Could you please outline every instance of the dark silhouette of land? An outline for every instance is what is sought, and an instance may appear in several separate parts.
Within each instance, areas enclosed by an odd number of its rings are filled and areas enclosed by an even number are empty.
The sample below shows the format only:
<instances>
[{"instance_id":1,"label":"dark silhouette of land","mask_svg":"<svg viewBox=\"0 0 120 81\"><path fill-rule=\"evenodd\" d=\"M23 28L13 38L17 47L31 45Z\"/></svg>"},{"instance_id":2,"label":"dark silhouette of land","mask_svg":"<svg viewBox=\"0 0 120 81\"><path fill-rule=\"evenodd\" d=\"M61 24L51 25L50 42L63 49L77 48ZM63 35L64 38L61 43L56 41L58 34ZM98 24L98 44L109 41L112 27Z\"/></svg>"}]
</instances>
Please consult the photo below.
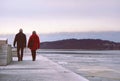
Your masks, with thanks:
<instances>
[{"instance_id":1,"label":"dark silhouette of land","mask_svg":"<svg viewBox=\"0 0 120 81\"><path fill-rule=\"evenodd\" d=\"M120 43L115 42L107 40L95 39L64 39L66 40L61 40L49 42L45 42L41 43L41 49L80 49L95 50L120 50Z\"/></svg>"}]
</instances>

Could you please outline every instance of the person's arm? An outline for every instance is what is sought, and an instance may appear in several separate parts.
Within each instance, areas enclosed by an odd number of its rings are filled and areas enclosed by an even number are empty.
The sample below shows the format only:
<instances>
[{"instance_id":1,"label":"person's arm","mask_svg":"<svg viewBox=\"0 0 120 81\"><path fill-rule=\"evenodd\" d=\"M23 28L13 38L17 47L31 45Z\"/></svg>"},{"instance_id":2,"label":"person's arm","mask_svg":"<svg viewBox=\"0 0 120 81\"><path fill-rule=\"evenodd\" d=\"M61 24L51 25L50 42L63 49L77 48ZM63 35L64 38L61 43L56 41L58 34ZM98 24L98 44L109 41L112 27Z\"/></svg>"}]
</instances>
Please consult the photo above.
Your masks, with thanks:
<instances>
[{"instance_id":1,"label":"person's arm","mask_svg":"<svg viewBox=\"0 0 120 81\"><path fill-rule=\"evenodd\" d=\"M27 47L30 48L31 48L30 43L31 39L31 35L28 40L28 44Z\"/></svg>"}]
</instances>

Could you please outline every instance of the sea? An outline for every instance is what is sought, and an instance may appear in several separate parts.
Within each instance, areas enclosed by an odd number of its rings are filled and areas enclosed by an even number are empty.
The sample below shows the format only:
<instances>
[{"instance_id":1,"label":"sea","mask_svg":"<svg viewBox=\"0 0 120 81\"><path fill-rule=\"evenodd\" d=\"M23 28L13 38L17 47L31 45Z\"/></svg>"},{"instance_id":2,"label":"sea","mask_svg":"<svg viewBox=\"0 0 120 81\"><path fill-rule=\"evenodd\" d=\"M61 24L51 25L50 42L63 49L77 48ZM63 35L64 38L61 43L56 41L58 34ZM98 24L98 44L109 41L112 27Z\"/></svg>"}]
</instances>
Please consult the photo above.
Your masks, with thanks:
<instances>
[{"instance_id":1,"label":"sea","mask_svg":"<svg viewBox=\"0 0 120 81\"><path fill-rule=\"evenodd\" d=\"M39 49L38 51L37 49L37 54L39 54L45 57L46 57L51 60L67 69L68 69L76 73L77 74L86 78L90 81L120 81L120 50L87 50L71 49L46 49L48 50L44 49Z\"/></svg>"},{"instance_id":2,"label":"sea","mask_svg":"<svg viewBox=\"0 0 120 81\"><path fill-rule=\"evenodd\" d=\"M69 39L96 39L107 40L115 42L120 42L120 38L119 34L120 36L120 31L116 32L117 31L113 32L115 31L109 32L111 31L107 32L70 32L72 33L68 32L64 32L56 33L42 34L38 34L40 38L40 41L43 42L47 42L60 40ZM9 44L13 45L13 41L14 41L15 34L0 34L0 38L4 38L8 40L8 44ZM30 35L31 34L26 34L27 38L27 41L29 39Z\"/></svg>"}]
</instances>

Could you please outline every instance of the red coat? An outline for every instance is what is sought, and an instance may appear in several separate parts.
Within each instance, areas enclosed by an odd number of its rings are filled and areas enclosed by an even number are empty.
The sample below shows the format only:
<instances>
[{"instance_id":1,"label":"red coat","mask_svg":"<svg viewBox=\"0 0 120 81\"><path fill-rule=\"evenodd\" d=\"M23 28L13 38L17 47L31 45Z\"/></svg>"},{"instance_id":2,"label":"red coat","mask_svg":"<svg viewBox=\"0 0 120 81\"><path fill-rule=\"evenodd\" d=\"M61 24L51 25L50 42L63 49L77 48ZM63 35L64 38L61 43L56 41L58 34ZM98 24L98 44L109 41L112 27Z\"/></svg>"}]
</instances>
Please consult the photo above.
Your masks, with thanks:
<instances>
[{"instance_id":1,"label":"red coat","mask_svg":"<svg viewBox=\"0 0 120 81\"><path fill-rule=\"evenodd\" d=\"M32 34L29 39L28 42L28 48L30 48L32 50L36 50L40 48L40 40L37 34Z\"/></svg>"}]
</instances>

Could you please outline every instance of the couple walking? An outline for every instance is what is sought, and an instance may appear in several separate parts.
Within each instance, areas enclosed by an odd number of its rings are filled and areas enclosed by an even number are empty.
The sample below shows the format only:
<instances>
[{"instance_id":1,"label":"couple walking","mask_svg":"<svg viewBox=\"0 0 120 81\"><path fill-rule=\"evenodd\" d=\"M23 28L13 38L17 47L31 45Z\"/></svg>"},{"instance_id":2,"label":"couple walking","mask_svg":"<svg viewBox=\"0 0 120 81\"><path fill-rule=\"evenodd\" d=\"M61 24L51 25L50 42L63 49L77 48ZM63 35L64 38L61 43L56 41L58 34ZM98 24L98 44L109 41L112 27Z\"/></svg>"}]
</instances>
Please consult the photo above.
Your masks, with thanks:
<instances>
[{"instance_id":1,"label":"couple walking","mask_svg":"<svg viewBox=\"0 0 120 81\"><path fill-rule=\"evenodd\" d=\"M19 33L16 34L14 40L13 46L15 47L16 43L17 45L17 51L18 61L22 61L23 59L23 53L25 46L26 48L26 44L27 38L26 40L26 35L24 34L22 28L21 30L20 28ZM32 60L35 61L36 59L36 50L40 48L40 41L39 37L36 33L36 31L33 31L31 36L29 38L27 47L31 49L32 56Z\"/></svg>"}]
</instances>

